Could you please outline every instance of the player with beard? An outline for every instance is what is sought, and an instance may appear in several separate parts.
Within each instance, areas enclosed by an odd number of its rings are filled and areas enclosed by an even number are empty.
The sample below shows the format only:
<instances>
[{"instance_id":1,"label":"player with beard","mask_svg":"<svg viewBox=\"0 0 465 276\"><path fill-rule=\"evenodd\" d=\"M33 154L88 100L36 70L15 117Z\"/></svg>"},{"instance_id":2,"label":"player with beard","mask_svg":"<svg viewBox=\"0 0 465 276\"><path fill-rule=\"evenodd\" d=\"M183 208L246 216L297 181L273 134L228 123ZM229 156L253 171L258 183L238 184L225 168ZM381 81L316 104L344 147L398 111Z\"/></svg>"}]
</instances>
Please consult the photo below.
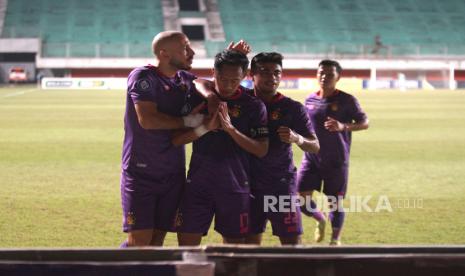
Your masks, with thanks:
<instances>
[{"instance_id":1,"label":"player with beard","mask_svg":"<svg viewBox=\"0 0 465 276\"><path fill-rule=\"evenodd\" d=\"M128 237L121 247L134 246L162 245L167 231L172 231L176 212L185 181L185 152L183 147L176 147L171 144L172 130L188 127L197 127L203 120L203 114L190 114L194 106L203 102L201 98L195 96L195 88L192 82L196 77L186 71L191 69L194 53L186 36L179 32L162 32L155 36L152 43L152 49L156 59L154 64L136 68L128 76L127 98L124 125L125 132L122 159L121 191L123 214L123 231L128 233Z\"/></svg>"}]
</instances>

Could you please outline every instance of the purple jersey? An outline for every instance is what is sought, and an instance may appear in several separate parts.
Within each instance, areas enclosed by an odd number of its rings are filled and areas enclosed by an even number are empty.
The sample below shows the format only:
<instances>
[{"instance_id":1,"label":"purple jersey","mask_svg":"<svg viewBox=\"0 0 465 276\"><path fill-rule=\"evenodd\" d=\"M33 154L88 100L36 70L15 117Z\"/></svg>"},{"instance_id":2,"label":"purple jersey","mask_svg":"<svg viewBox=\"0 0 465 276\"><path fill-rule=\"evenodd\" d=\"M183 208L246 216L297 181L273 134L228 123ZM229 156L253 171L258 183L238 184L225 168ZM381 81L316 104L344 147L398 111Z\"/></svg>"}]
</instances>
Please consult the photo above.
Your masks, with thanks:
<instances>
[{"instance_id":1,"label":"purple jersey","mask_svg":"<svg viewBox=\"0 0 465 276\"><path fill-rule=\"evenodd\" d=\"M324 124L328 117L332 117L340 122L345 123L361 122L367 118L355 97L342 91L337 90L333 96L326 98L320 98L319 92L311 94L305 101L305 106L320 143L320 151L316 154L306 152L302 164L303 169L307 167L312 163L318 167L333 168L339 168L344 165L348 165L351 142L351 131L331 132L325 129Z\"/></svg>"},{"instance_id":2,"label":"purple jersey","mask_svg":"<svg viewBox=\"0 0 465 276\"><path fill-rule=\"evenodd\" d=\"M172 130L146 130L141 127L139 123L134 104L143 101L152 102L156 104L159 111L169 115L178 117L186 115L192 110L192 106L201 102L192 81L196 76L184 71L178 71L173 78L165 76L154 66L149 65L135 69L128 75L127 101L124 121L125 133L122 158L122 169L135 172L139 172L151 177L159 177L170 174L182 172L185 170L185 152L182 146L176 147L172 145L171 140Z\"/></svg>"},{"instance_id":3,"label":"purple jersey","mask_svg":"<svg viewBox=\"0 0 465 276\"><path fill-rule=\"evenodd\" d=\"M302 104L289 98L279 93L278 92L270 103L265 103L268 114L269 142L269 149L267 155L262 158L252 158L252 176L253 180L252 187L254 190L266 192L281 191L296 191L295 181L284 181L289 178L294 179L293 175L295 174L296 168L293 162L293 158L292 145L281 141L278 134L277 129L282 126L287 127L304 137L310 136L313 132L312 126L305 109Z\"/></svg>"},{"instance_id":4,"label":"purple jersey","mask_svg":"<svg viewBox=\"0 0 465 276\"><path fill-rule=\"evenodd\" d=\"M225 192L249 193L250 154L244 150L225 132L220 130L210 132L193 142L193 151L189 171L189 175L198 174L202 174L217 181L215 186L210 188ZM245 88L240 87L235 95L231 98L226 100L232 124L239 131L245 135L254 139L264 137L268 137L267 118L266 108L262 102L248 93Z\"/></svg>"}]
</instances>

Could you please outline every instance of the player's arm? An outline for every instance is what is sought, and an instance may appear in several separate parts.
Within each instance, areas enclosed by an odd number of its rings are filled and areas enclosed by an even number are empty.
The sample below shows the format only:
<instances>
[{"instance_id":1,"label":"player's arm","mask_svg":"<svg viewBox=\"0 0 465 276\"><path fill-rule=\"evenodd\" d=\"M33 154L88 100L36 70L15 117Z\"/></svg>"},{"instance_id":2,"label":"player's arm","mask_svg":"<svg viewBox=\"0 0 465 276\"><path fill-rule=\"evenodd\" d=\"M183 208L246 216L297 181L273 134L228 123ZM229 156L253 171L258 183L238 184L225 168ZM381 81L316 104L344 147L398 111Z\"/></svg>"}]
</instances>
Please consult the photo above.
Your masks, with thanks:
<instances>
[{"instance_id":1,"label":"player's arm","mask_svg":"<svg viewBox=\"0 0 465 276\"><path fill-rule=\"evenodd\" d=\"M218 118L218 113L216 113L207 120L206 120L200 125L194 128L192 128L176 131L174 133L171 141L173 145L178 146L190 143L198 139L205 134L209 132L218 128L220 124Z\"/></svg>"},{"instance_id":2,"label":"player's arm","mask_svg":"<svg viewBox=\"0 0 465 276\"><path fill-rule=\"evenodd\" d=\"M294 143L300 147L303 151L312 153L316 153L318 152L320 148L319 141L315 135L313 134L308 135L310 136L304 137L291 129L287 127L283 126L282 126L277 129L277 130L279 137L282 142L291 144Z\"/></svg>"},{"instance_id":3,"label":"player's arm","mask_svg":"<svg viewBox=\"0 0 465 276\"><path fill-rule=\"evenodd\" d=\"M203 120L204 115L198 114L191 114L187 116L181 117L177 117L171 116L159 111L155 102L147 101L139 101L134 104L139 124L145 129L177 129L187 127L195 127L199 125Z\"/></svg>"},{"instance_id":4,"label":"player's arm","mask_svg":"<svg viewBox=\"0 0 465 276\"><path fill-rule=\"evenodd\" d=\"M364 130L369 128L369 122L368 118L366 118L358 122L348 123L343 123L331 117L327 117L327 119L324 124L325 128L329 131L334 132L351 131L355 131Z\"/></svg>"},{"instance_id":5,"label":"player's arm","mask_svg":"<svg viewBox=\"0 0 465 276\"><path fill-rule=\"evenodd\" d=\"M207 100L208 109L209 115L213 115L218 109L219 104L221 101L215 92L215 88L214 83L215 82L203 79L195 79L193 82L197 91L201 96Z\"/></svg>"},{"instance_id":6,"label":"player's arm","mask_svg":"<svg viewBox=\"0 0 465 276\"><path fill-rule=\"evenodd\" d=\"M248 152L260 158L265 156L268 151L268 147L269 143L268 138L260 138L254 139L249 137L245 135L235 128L230 119L227 106L225 103L222 103L219 108L218 117L219 117L219 121L223 130L230 135L235 142L243 149Z\"/></svg>"},{"instance_id":7,"label":"player's arm","mask_svg":"<svg viewBox=\"0 0 465 276\"><path fill-rule=\"evenodd\" d=\"M340 122L333 118L328 117L325 123L325 128L330 131L357 131L364 130L369 128L369 121L367 116L361 107L358 101L355 97L352 97L350 102L348 104L348 109L351 119L352 117L352 122L348 123L344 123Z\"/></svg>"}]
</instances>

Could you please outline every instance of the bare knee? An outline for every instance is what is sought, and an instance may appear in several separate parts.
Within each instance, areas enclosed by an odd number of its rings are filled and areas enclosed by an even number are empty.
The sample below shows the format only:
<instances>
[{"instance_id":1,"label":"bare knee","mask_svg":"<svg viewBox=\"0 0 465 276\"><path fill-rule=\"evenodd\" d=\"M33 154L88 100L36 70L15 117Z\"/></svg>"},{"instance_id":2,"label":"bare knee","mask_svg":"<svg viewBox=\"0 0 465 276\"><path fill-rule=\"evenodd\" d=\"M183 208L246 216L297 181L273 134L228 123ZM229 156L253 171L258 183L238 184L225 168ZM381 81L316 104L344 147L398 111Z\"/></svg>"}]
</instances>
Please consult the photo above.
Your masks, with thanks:
<instances>
[{"instance_id":1,"label":"bare knee","mask_svg":"<svg viewBox=\"0 0 465 276\"><path fill-rule=\"evenodd\" d=\"M167 232L162 230L154 229L152 233L152 238L150 242L150 245L153 246L163 246L163 245L166 235Z\"/></svg>"},{"instance_id":2,"label":"bare knee","mask_svg":"<svg viewBox=\"0 0 465 276\"><path fill-rule=\"evenodd\" d=\"M202 234L200 233L177 233L178 241L179 246L199 246L201 242L202 238Z\"/></svg>"},{"instance_id":3,"label":"bare knee","mask_svg":"<svg viewBox=\"0 0 465 276\"><path fill-rule=\"evenodd\" d=\"M146 230L135 230L128 233L128 237L127 244L129 246L150 246L150 242L151 244L153 230L152 229L148 229Z\"/></svg>"},{"instance_id":4,"label":"bare knee","mask_svg":"<svg viewBox=\"0 0 465 276\"><path fill-rule=\"evenodd\" d=\"M253 244L260 245L262 240L262 234L250 234L252 235L248 235L245 239L245 243L248 244Z\"/></svg>"},{"instance_id":5,"label":"bare knee","mask_svg":"<svg viewBox=\"0 0 465 276\"><path fill-rule=\"evenodd\" d=\"M301 244L301 236L299 235L295 235L297 236L283 237L279 237L280 241L282 245L294 245Z\"/></svg>"},{"instance_id":6,"label":"bare knee","mask_svg":"<svg viewBox=\"0 0 465 276\"><path fill-rule=\"evenodd\" d=\"M226 244L244 244L245 242L245 238L235 238L227 237L223 236L223 243Z\"/></svg>"}]
</instances>

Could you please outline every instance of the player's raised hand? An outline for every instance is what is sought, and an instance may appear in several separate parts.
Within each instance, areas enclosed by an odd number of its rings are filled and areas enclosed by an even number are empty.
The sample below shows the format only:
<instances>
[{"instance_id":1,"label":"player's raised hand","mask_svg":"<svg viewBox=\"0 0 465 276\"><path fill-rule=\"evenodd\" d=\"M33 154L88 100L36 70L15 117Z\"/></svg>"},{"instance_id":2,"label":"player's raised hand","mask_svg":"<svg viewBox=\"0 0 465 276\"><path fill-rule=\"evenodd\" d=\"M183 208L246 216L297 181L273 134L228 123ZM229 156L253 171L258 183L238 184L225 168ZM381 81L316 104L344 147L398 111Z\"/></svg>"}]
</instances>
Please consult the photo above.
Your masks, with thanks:
<instances>
[{"instance_id":1,"label":"player's raised hand","mask_svg":"<svg viewBox=\"0 0 465 276\"><path fill-rule=\"evenodd\" d=\"M325 129L331 132L339 132L344 130L345 129L345 125L342 123L331 117L327 117L327 119L324 124Z\"/></svg>"},{"instance_id":2,"label":"player's raised hand","mask_svg":"<svg viewBox=\"0 0 465 276\"><path fill-rule=\"evenodd\" d=\"M229 50L235 50L240 52L246 55L250 53L251 51L252 50L250 45L245 41L241 39L239 42L235 43L233 42L235 41L230 42L230 43L227 48Z\"/></svg>"},{"instance_id":3,"label":"player's raised hand","mask_svg":"<svg viewBox=\"0 0 465 276\"><path fill-rule=\"evenodd\" d=\"M282 142L292 144L290 143L295 143L299 140L298 135L293 130L289 128L284 126L280 126L277 130L279 137Z\"/></svg>"},{"instance_id":4,"label":"player's raised hand","mask_svg":"<svg viewBox=\"0 0 465 276\"><path fill-rule=\"evenodd\" d=\"M219 117L222 129L227 132L232 131L234 130L234 126L232 125L230 117L228 111L227 103L225 102L221 102L219 108L218 117Z\"/></svg>"}]
</instances>

